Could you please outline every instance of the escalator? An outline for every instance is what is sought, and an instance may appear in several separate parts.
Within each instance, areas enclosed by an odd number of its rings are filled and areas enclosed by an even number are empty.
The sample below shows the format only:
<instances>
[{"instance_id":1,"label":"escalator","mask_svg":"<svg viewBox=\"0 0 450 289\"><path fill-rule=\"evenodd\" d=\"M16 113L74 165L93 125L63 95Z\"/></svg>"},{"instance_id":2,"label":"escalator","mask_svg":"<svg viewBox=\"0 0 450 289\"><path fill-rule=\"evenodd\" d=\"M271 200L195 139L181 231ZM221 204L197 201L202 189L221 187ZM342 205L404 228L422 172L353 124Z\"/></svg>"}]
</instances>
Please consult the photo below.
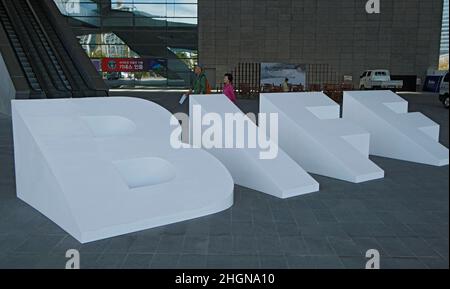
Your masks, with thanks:
<instances>
[{"instance_id":1,"label":"escalator","mask_svg":"<svg viewBox=\"0 0 450 289\"><path fill-rule=\"evenodd\" d=\"M21 69L25 76L28 83L29 89L29 98L41 98L46 97L40 86L39 81L32 67L28 56L25 52L25 50L20 41L14 28L10 18L2 1L0 1L0 23L5 32L7 37L11 43L11 47L14 52L17 59L21 65Z\"/></svg>"},{"instance_id":2,"label":"escalator","mask_svg":"<svg viewBox=\"0 0 450 289\"><path fill-rule=\"evenodd\" d=\"M61 98L107 96L107 88L81 47L74 48L78 44L76 38L71 34L70 27L63 21L58 21L57 17L64 17L56 14L57 10L50 5L55 5L53 1L39 0L0 0L0 22L20 65L29 87L29 98ZM70 43L76 43L70 47Z\"/></svg>"}]
</instances>

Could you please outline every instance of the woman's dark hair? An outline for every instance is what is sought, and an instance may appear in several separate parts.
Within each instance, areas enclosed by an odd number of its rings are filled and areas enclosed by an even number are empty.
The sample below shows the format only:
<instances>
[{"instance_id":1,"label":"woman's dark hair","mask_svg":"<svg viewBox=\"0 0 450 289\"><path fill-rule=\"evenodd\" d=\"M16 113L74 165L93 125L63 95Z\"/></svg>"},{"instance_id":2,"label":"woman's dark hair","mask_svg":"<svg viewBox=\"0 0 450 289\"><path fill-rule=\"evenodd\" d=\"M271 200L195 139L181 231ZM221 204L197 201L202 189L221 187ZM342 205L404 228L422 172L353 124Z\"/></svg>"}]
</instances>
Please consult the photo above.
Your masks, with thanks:
<instances>
[{"instance_id":1,"label":"woman's dark hair","mask_svg":"<svg viewBox=\"0 0 450 289\"><path fill-rule=\"evenodd\" d=\"M230 82L231 84L233 81L233 75L231 73L227 73L223 76L226 76Z\"/></svg>"}]
</instances>

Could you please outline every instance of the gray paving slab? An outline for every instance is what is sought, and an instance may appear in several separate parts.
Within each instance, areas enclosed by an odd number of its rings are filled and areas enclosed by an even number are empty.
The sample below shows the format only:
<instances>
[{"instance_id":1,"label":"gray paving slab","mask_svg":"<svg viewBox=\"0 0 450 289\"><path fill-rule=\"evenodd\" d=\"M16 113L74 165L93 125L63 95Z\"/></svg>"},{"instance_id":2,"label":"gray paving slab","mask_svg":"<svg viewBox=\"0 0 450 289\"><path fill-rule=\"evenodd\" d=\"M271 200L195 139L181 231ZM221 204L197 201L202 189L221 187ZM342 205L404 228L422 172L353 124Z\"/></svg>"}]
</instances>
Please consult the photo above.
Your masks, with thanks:
<instances>
[{"instance_id":1,"label":"gray paving slab","mask_svg":"<svg viewBox=\"0 0 450 289\"><path fill-rule=\"evenodd\" d=\"M282 200L239 186L235 186L235 205L231 209L215 215L82 245L37 211L16 198L11 119L1 114L0 119L0 268L61 268L66 264L65 252L69 249L80 249L82 268L345 268L362 269L366 264L365 251L375 248L381 252L381 268L449 268L449 168L429 166L377 157L371 158L386 171L386 179L359 184L352 184L319 176L313 176L321 183L321 191L313 194ZM441 142L448 147L449 114L436 99L436 94L403 94L410 103L410 110L423 112L441 125ZM147 92L135 92L132 96L154 100L174 113L187 111L188 106L177 106L178 94L166 94ZM240 100L238 104L244 112L257 112L258 105L256 100Z\"/></svg>"}]
</instances>

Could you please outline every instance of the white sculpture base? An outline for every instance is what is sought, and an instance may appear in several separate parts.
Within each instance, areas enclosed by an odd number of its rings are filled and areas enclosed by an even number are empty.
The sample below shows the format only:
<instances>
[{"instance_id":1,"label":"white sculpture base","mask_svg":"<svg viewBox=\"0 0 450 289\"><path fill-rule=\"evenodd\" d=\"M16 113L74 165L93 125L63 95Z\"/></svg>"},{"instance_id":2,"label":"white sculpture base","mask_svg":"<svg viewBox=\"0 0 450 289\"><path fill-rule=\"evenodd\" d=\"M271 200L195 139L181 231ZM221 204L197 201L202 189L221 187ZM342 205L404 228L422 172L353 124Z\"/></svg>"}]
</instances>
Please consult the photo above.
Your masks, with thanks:
<instances>
[{"instance_id":1,"label":"white sculpture base","mask_svg":"<svg viewBox=\"0 0 450 289\"><path fill-rule=\"evenodd\" d=\"M207 150L224 164L230 172L236 184L256 190L280 198L287 198L309 193L315 192L319 190L319 184L284 152L279 147L277 157L273 159L261 159L261 150L258 148L250 148L247 146L244 148L212 148ZM212 113L217 114L222 120L225 119L225 114L233 114L242 116L247 122L250 128L261 134L266 134L265 130L258 128L255 123L242 113L239 108L235 105L224 95L190 95L191 138L192 136L193 106L201 107L201 119L205 114ZM231 136L225 134L225 128L220 138L224 140ZM205 132L204 126L201 133Z\"/></svg>"},{"instance_id":2,"label":"white sculpture base","mask_svg":"<svg viewBox=\"0 0 450 289\"><path fill-rule=\"evenodd\" d=\"M408 113L408 102L396 94L390 91L353 91L344 93L344 106L343 115L344 119L355 122L371 133L371 137L370 154L390 158L437 166L444 166L449 164L449 150L439 143L439 125L421 113Z\"/></svg>"},{"instance_id":3,"label":"white sculpture base","mask_svg":"<svg viewBox=\"0 0 450 289\"><path fill-rule=\"evenodd\" d=\"M349 121L340 118L340 106L322 93L263 93L260 97L260 111L266 113L278 113L280 132L279 143L281 148L310 173L321 175L356 183L379 179L384 177L384 171L375 164L368 158L370 137L369 133Z\"/></svg>"},{"instance_id":4,"label":"white sculpture base","mask_svg":"<svg viewBox=\"0 0 450 289\"><path fill-rule=\"evenodd\" d=\"M12 102L14 135L17 196L41 212L82 243L88 242L199 217L225 210L233 204L233 181L225 167L211 155L201 150L174 150L170 144L170 136L173 129L170 125L171 114L160 106L145 100L118 97L114 98L98 98L51 100L18 100Z\"/></svg>"}]
</instances>

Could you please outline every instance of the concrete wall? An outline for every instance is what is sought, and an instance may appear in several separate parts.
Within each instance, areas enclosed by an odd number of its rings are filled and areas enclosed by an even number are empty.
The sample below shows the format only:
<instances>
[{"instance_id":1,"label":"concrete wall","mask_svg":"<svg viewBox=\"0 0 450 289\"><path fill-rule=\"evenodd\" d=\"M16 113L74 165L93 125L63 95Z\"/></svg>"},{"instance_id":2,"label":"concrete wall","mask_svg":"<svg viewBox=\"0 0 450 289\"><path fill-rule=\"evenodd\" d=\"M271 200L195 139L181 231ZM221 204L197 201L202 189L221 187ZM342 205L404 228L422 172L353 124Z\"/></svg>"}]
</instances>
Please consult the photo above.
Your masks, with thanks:
<instances>
[{"instance_id":1,"label":"concrete wall","mask_svg":"<svg viewBox=\"0 0 450 289\"><path fill-rule=\"evenodd\" d=\"M0 113L11 115L11 100L15 98L16 92L4 60L2 55L0 52Z\"/></svg>"},{"instance_id":2,"label":"concrete wall","mask_svg":"<svg viewBox=\"0 0 450 289\"><path fill-rule=\"evenodd\" d=\"M366 0L199 0L199 52L200 62L207 67L215 67L218 75L232 70L238 62L274 62L320 64L329 64L341 79L346 75L352 75L355 84L359 83L359 76L365 69L388 68L394 75L417 75L423 79L428 68L437 68L438 64L443 0L380 0L382 13L369 15L365 11Z\"/></svg>"}]
</instances>

